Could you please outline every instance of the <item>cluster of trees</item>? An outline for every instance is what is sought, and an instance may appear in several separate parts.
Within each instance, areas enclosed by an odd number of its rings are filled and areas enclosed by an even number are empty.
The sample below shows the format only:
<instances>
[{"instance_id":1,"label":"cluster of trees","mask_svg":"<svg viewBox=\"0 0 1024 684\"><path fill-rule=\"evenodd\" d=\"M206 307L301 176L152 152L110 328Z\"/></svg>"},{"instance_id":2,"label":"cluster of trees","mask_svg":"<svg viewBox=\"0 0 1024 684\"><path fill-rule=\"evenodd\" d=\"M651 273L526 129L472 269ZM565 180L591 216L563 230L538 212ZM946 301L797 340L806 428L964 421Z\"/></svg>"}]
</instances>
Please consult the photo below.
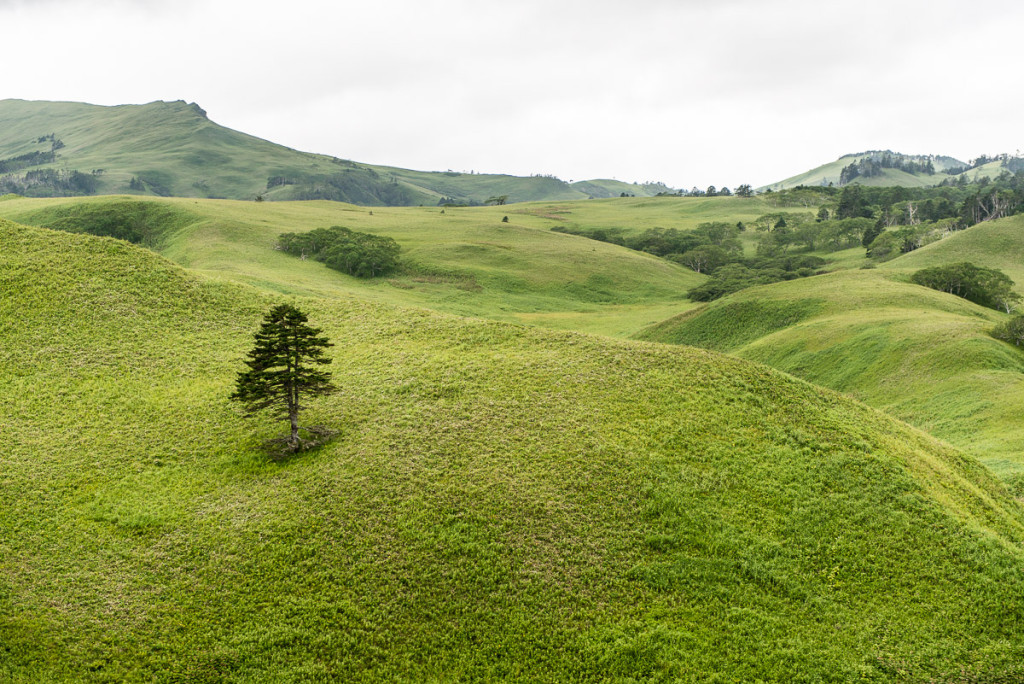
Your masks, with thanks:
<instances>
[{"instance_id":1,"label":"cluster of trees","mask_svg":"<svg viewBox=\"0 0 1024 684\"><path fill-rule=\"evenodd\" d=\"M752 286L811 276L820 273L820 268L826 264L824 259L811 255L791 255L778 257L760 257L733 261L711 271L711 277L703 283L687 292L687 297L694 301L710 301Z\"/></svg>"},{"instance_id":2,"label":"cluster of trees","mask_svg":"<svg viewBox=\"0 0 1024 684\"><path fill-rule=\"evenodd\" d=\"M911 282L958 296L985 307L1012 312L1020 297L1012 290L1014 283L1003 271L978 266L969 262L961 262L918 270L912 275Z\"/></svg>"},{"instance_id":3,"label":"cluster of trees","mask_svg":"<svg viewBox=\"0 0 1024 684\"><path fill-rule=\"evenodd\" d=\"M992 332L992 336L1020 347L1024 347L1024 315L1019 315L996 327Z\"/></svg>"},{"instance_id":4,"label":"cluster of trees","mask_svg":"<svg viewBox=\"0 0 1024 684\"><path fill-rule=\"evenodd\" d=\"M705 222L690 232L675 229L653 228L632 236L624 236L621 230L594 229L585 231L574 227L556 227L552 230L612 243L665 258L685 266L699 273L710 275L710 280L688 292L688 296L696 301L708 301L753 285L814 275L826 262L817 256L785 254L786 249L774 250L759 249L757 257L745 259L738 235L747 229L743 223ZM776 237L786 234L784 214L758 219L766 226L770 224Z\"/></svg>"},{"instance_id":5,"label":"cluster of trees","mask_svg":"<svg viewBox=\"0 0 1024 684\"><path fill-rule=\"evenodd\" d=\"M886 151L873 153L843 168L840 174L840 185L845 185L860 177L873 177L882 175L884 169L895 169L916 174L935 175L935 169L932 159L927 157L914 157Z\"/></svg>"},{"instance_id":6,"label":"cluster of trees","mask_svg":"<svg viewBox=\"0 0 1024 684\"><path fill-rule=\"evenodd\" d=\"M704 223L692 231L681 231L677 229L652 228L634 236L625 236L623 229L581 229L575 226L554 226L551 231L576 235L614 244L662 257L673 255L681 255L693 249L704 246L717 246L736 252L740 252L740 245L736 238L741 229L738 225L726 223Z\"/></svg>"},{"instance_id":7,"label":"cluster of trees","mask_svg":"<svg viewBox=\"0 0 1024 684\"><path fill-rule=\"evenodd\" d=\"M717 188L714 185L708 186L705 190L694 186L690 191L680 190L674 192L666 191L658 192L655 196L659 197L668 196L691 197L712 197L721 196L725 197L734 195L742 197L748 197L753 196L754 192L753 188L748 184L742 184L734 192L727 187ZM620 196L633 196L624 193Z\"/></svg>"},{"instance_id":8,"label":"cluster of trees","mask_svg":"<svg viewBox=\"0 0 1024 684\"><path fill-rule=\"evenodd\" d=\"M23 175L11 174L0 176L0 194L18 194L29 197L78 196L96 194L98 182L95 176L75 170L55 169L37 169L28 171Z\"/></svg>"},{"instance_id":9,"label":"cluster of trees","mask_svg":"<svg viewBox=\"0 0 1024 684\"><path fill-rule=\"evenodd\" d=\"M869 257L880 260L891 258L942 238L952 232L985 221L1006 217L1024 210L1024 172L1012 173L1007 172L994 179L982 178L970 185L962 175L955 183L926 188L868 187L853 183L842 188L826 187L801 187L765 195L776 206L820 206L815 221L819 223L838 220L863 219L872 221L873 225L849 223L842 227L847 236L846 246L852 246L852 238L859 232ZM806 219L793 220L787 216L786 230L771 236L778 246L794 246L814 251L830 244L838 248L840 243L828 237L829 231L838 229L834 224L819 226L808 225ZM816 235L826 239L823 243Z\"/></svg>"},{"instance_id":10,"label":"cluster of trees","mask_svg":"<svg viewBox=\"0 0 1024 684\"><path fill-rule=\"evenodd\" d=\"M313 258L324 263L329 267L357 277L375 277L390 273L398 267L400 247L392 238L353 231L340 225L327 228L322 228L304 233L286 233L279 236L278 248L301 258Z\"/></svg>"},{"instance_id":11,"label":"cluster of trees","mask_svg":"<svg viewBox=\"0 0 1024 684\"><path fill-rule=\"evenodd\" d=\"M53 162L56 156L53 151L44 152L36 151L6 159L0 160L0 173L12 173L20 170Z\"/></svg>"}]
</instances>

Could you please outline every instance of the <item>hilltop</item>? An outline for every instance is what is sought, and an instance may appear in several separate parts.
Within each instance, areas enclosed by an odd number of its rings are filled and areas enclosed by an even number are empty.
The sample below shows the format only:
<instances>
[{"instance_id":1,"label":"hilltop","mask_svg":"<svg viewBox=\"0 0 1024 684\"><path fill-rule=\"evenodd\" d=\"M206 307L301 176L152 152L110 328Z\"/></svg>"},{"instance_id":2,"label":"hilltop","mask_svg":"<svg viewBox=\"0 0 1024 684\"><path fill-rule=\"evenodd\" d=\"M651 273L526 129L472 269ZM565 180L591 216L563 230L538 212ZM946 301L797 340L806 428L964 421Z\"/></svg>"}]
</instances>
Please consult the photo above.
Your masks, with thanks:
<instances>
[{"instance_id":1,"label":"hilltop","mask_svg":"<svg viewBox=\"0 0 1024 684\"><path fill-rule=\"evenodd\" d=\"M325 155L301 152L217 125L198 104L179 101L108 107L80 103L1 100L0 105L0 194L13 193L31 196L65 196L127 193L145 195L210 198L288 200L326 199L366 205L393 206L453 204L481 204L498 196L509 202L582 199L626 195L647 196L671 190L659 184L639 185L600 180L569 183L553 177L530 177L452 172L424 172L362 163Z\"/></svg>"},{"instance_id":2,"label":"hilltop","mask_svg":"<svg viewBox=\"0 0 1024 684\"><path fill-rule=\"evenodd\" d=\"M344 296L291 297L332 340L339 394L315 403L311 418L340 428L342 436L318 451L281 463L268 463L259 448L276 427L242 419L226 397L262 313L283 296L185 269L124 241L0 223L5 294L0 300L0 421L7 425L0 516L0 677L9 681L304 680L708 681L737 680L1010 681L1021 678L1024 512L986 470L961 453L861 404L759 365L708 352L469 319Z\"/></svg>"},{"instance_id":3,"label":"hilltop","mask_svg":"<svg viewBox=\"0 0 1024 684\"><path fill-rule=\"evenodd\" d=\"M935 185L951 175L948 171L957 171L968 168L967 164L949 156L921 155L904 155L887 151L870 151L842 156L838 159L792 177L761 187L759 191L769 190L776 191L802 186L843 185L854 180L860 184L879 187L889 186L926 187ZM851 179L849 170L866 161L879 163L878 168L873 170L872 175L860 175ZM888 160L882 165L885 156Z\"/></svg>"}]
</instances>

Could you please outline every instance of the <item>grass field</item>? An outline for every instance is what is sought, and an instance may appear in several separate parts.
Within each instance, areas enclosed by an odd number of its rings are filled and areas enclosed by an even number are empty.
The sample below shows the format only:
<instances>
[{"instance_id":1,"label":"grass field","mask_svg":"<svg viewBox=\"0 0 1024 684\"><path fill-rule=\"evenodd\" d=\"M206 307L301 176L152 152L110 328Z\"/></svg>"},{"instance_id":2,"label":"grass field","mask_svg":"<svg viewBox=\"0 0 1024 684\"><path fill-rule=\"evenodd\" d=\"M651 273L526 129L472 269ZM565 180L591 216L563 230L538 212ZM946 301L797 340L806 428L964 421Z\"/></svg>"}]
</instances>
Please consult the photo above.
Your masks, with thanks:
<instances>
[{"instance_id":1,"label":"grass field","mask_svg":"<svg viewBox=\"0 0 1024 684\"><path fill-rule=\"evenodd\" d=\"M1024 480L1024 428L1019 419L1019 408L1024 400L1024 352L990 337L988 332L1007 316L950 295L896 280L892 274L880 269L847 271L745 290L664 322L640 334L644 339L705 347L766 363L815 383L847 393L971 452L1003 477Z\"/></svg>"},{"instance_id":2,"label":"grass field","mask_svg":"<svg viewBox=\"0 0 1024 684\"><path fill-rule=\"evenodd\" d=\"M1014 681L1024 677L1024 511L1002 486L972 459L865 406L762 366L708 352L538 329L411 309L297 283L283 286L312 296L285 295L180 266L125 242L0 223L0 419L6 434L0 488L0 679L13 682L97 681L852 681ZM259 447L283 426L243 419L226 398L263 312L282 299L298 303L332 340L337 394L314 403L307 420L334 426L342 435L319 451L274 464Z\"/></svg>"},{"instance_id":3,"label":"grass field","mask_svg":"<svg viewBox=\"0 0 1024 684\"><path fill-rule=\"evenodd\" d=\"M968 229L882 264L881 268L909 274L922 268L963 261L968 261L980 266L1000 269L1014 280L1016 290L1024 295L1024 216L1018 215L994 221L978 224Z\"/></svg>"},{"instance_id":4,"label":"grass field","mask_svg":"<svg viewBox=\"0 0 1024 684\"><path fill-rule=\"evenodd\" d=\"M154 208L150 244L176 263L206 274L288 294L354 296L460 314L624 336L691 306L684 293L706 278L684 267L618 246L550 231L571 221L589 227L616 226L633 233L655 227L687 229L724 216L757 217L765 208L759 201L735 198L691 199L672 198L597 200L567 204L531 204L503 207L459 208L365 208L331 202L243 202L177 199L142 200L102 197L66 199L16 199L0 202L0 216L35 225L72 227L95 221L94 214L135 214L139 203ZM302 261L272 248L279 234L335 225L392 237L402 246L406 272L385 279L361 280L332 271L315 261Z\"/></svg>"}]
</instances>

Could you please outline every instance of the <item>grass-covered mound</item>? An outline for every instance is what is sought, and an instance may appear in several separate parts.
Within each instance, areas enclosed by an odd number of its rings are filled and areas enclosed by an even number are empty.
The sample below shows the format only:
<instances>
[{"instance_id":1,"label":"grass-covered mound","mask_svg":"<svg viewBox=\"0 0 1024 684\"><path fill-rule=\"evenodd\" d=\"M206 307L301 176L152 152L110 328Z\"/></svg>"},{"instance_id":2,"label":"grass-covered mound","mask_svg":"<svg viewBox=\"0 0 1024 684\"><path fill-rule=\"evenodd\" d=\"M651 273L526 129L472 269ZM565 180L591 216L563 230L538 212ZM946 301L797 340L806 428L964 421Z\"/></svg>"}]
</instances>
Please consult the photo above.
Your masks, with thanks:
<instances>
[{"instance_id":1,"label":"grass-covered mound","mask_svg":"<svg viewBox=\"0 0 1024 684\"><path fill-rule=\"evenodd\" d=\"M967 261L984 267L999 269L1008 275L1015 283L1016 292L1024 294L1024 214L977 224L965 230L958 232L947 238L906 254L881 266L886 269L909 271Z\"/></svg>"},{"instance_id":2,"label":"grass-covered mound","mask_svg":"<svg viewBox=\"0 0 1024 684\"><path fill-rule=\"evenodd\" d=\"M1019 408L1024 397L1024 353L990 337L990 331L1009 317L954 296L895 280L878 270L848 271L749 289L651 327L641 334L642 339L703 347L766 363L821 385L848 393L978 455L1003 476L1024 473L1024 435Z\"/></svg>"},{"instance_id":3,"label":"grass-covered mound","mask_svg":"<svg viewBox=\"0 0 1024 684\"><path fill-rule=\"evenodd\" d=\"M125 223L124 217L146 210L146 232L159 236L159 242L146 241L178 264L277 293L334 297L351 295L403 305L422 306L452 313L575 328L624 336L687 306L684 293L705 278L691 270L644 253L549 231L550 220L527 214L510 213L510 207L470 208L363 208L332 202L250 202L112 197L64 199L24 199L1 203L0 216L32 225L67 228L72 217L82 227ZM401 248L401 269L384 278L367 281L327 269L312 259L302 261L278 249L281 233L299 233L336 226L395 240ZM619 215L627 215L630 207L621 207Z\"/></svg>"},{"instance_id":4,"label":"grass-covered mound","mask_svg":"<svg viewBox=\"0 0 1024 684\"><path fill-rule=\"evenodd\" d=\"M283 426L242 420L227 397L262 313L280 298L189 274L148 251L114 240L0 224L0 424L5 425L0 495L0 679L8 681L689 681L770 679L792 681L1020 679L1024 657L1024 517L1020 507L978 463L860 404L768 369L707 352L531 329L333 297L298 301L335 344L333 371L341 392L314 405L310 418L342 431L329 446L282 463L269 463L258 446Z\"/></svg>"}]
</instances>

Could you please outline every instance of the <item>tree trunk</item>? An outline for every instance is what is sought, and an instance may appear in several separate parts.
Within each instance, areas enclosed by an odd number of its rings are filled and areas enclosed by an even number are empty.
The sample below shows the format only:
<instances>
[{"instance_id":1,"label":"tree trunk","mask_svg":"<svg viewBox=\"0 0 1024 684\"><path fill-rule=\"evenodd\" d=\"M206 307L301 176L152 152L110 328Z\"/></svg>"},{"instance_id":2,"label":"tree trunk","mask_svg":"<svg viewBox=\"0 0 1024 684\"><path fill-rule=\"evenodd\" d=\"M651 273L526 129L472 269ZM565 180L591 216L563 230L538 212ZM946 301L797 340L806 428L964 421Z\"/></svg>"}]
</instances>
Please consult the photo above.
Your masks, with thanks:
<instances>
[{"instance_id":1,"label":"tree trunk","mask_svg":"<svg viewBox=\"0 0 1024 684\"><path fill-rule=\"evenodd\" d=\"M291 433L289 443L292 448L297 448L299 444L298 439L298 414L297 405L293 405L289 411L289 416L291 427Z\"/></svg>"}]
</instances>

